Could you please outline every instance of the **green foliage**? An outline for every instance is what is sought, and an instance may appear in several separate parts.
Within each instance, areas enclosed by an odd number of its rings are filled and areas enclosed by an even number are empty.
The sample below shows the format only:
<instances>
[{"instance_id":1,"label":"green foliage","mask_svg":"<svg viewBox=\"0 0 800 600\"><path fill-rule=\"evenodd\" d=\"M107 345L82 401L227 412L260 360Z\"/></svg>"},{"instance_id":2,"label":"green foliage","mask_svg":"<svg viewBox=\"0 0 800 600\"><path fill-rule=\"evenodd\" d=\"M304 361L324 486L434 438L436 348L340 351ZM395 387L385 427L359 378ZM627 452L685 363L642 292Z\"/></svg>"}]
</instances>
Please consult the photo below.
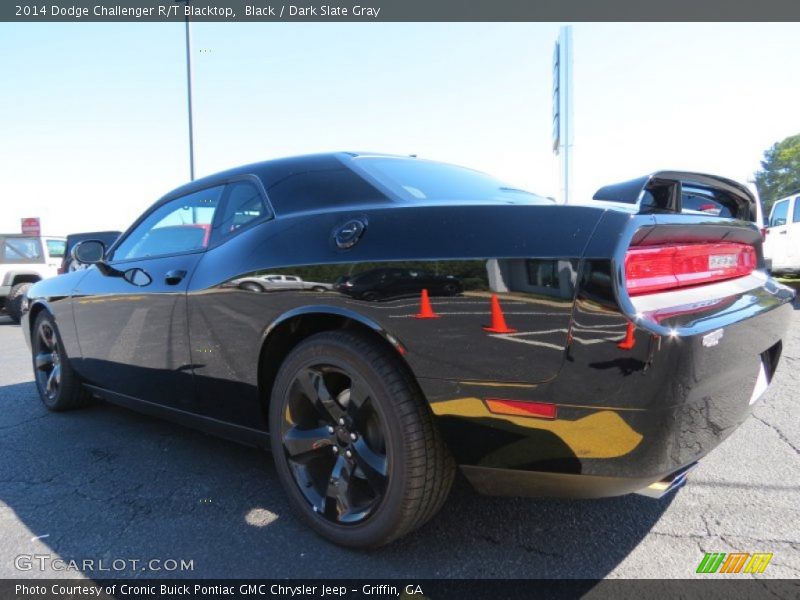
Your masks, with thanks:
<instances>
[{"instance_id":1,"label":"green foliage","mask_svg":"<svg viewBox=\"0 0 800 600\"><path fill-rule=\"evenodd\" d=\"M767 216L774 202L800 189L800 134L786 138L775 144L764 153L764 158L761 163L761 169L756 174L756 186L764 208L765 217Z\"/></svg>"}]
</instances>

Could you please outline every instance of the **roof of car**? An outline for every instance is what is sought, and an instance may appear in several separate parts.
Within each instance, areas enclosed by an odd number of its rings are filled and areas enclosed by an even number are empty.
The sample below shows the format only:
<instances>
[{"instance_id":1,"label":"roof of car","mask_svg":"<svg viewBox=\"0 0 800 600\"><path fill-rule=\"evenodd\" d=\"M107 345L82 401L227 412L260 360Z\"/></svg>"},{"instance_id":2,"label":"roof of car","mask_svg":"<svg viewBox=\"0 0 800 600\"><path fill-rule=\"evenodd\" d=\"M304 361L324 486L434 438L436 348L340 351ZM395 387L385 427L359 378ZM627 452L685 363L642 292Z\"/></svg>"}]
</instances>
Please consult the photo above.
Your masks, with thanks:
<instances>
[{"instance_id":1,"label":"roof of car","mask_svg":"<svg viewBox=\"0 0 800 600\"><path fill-rule=\"evenodd\" d=\"M350 159L361 156L398 157L394 155L375 153L349 152L342 151L295 156L252 163L223 171L192 181L173 190L163 197L163 201L220 183L241 176L250 174L258 176L264 187L268 189L283 179L293 174L309 171L340 168Z\"/></svg>"},{"instance_id":2,"label":"roof of car","mask_svg":"<svg viewBox=\"0 0 800 600\"><path fill-rule=\"evenodd\" d=\"M406 161L415 161L445 166L445 163L419 158L415 155L398 155L385 153L340 151L281 158L244 165L198 179L173 190L161 198L154 206L159 206L174 199L243 178L252 177L260 183L273 212L278 217L311 211L326 210L333 206L344 208L357 204L361 208L371 205L386 206L387 202L403 201L395 189L356 164L362 159L385 158ZM414 200L414 205L442 203L453 204L445 199ZM553 200L532 194L529 201L550 204ZM299 201L288 202L295 192ZM309 174L308 181L296 176ZM339 176L344 172L350 173L352 177ZM473 170L466 167L459 167L466 170Z\"/></svg>"}]
</instances>

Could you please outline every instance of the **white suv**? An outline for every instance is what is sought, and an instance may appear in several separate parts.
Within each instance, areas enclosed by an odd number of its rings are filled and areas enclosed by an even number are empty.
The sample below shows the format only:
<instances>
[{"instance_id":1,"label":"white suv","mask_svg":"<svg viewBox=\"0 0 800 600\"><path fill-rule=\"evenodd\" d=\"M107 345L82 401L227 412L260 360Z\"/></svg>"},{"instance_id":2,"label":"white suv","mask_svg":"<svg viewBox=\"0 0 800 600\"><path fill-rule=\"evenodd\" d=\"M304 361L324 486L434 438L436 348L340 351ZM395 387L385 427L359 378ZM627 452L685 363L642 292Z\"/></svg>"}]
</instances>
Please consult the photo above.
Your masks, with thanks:
<instances>
[{"instance_id":1,"label":"white suv","mask_svg":"<svg viewBox=\"0 0 800 600\"><path fill-rule=\"evenodd\" d=\"M58 274L58 269L64 256L66 243L64 238L31 236L16 234L0 234L0 303L14 322L19 322L21 316L23 299L28 288L35 282Z\"/></svg>"}]
</instances>

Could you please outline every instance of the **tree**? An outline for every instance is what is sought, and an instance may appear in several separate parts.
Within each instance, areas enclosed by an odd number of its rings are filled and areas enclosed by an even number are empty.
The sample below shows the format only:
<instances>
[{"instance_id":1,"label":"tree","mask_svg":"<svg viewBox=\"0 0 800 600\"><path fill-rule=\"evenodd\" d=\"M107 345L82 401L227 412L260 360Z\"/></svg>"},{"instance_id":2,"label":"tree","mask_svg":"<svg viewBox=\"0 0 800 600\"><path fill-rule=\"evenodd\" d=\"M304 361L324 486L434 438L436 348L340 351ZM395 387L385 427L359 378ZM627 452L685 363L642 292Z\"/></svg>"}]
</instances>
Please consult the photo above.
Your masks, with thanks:
<instances>
[{"instance_id":1,"label":"tree","mask_svg":"<svg viewBox=\"0 0 800 600\"><path fill-rule=\"evenodd\" d=\"M800 190L800 134L786 138L775 144L764 153L764 158L761 163L761 169L756 174L755 184L764 207L765 215L768 215L773 203L779 199Z\"/></svg>"}]
</instances>

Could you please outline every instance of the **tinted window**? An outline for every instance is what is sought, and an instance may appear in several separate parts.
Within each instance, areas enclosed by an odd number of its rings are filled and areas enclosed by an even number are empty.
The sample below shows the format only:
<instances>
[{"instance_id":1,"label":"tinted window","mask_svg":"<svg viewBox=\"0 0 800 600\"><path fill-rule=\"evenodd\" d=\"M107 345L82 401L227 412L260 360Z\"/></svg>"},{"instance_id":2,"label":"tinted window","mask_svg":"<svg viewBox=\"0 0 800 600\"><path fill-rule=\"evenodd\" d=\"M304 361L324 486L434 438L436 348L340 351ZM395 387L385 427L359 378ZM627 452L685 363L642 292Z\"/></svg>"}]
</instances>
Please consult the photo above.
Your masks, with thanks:
<instances>
[{"instance_id":1,"label":"tinted window","mask_svg":"<svg viewBox=\"0 0 800 600\"><path fill-rule=\"evenodd\" d=\"M267 207L256 185L247 181L231 183L227 188L228 192L224 215L214 227L213 240L223 239L245 225L268 215Z\"/></svg>"},{"instance_id":2,"label":"tinted window","mask_svg":"<svg viewBox=\"0 0 800 600\"><path fill-rule=\"evenodd\" d=\"M800 222L800 197L796 197L794 200L793 217L793 222Z\"/></svg>"},{"instance_id":3,"label":"tinted window","mask_svg":"<svg viewBox=\"0 0 800 600\"><path fill-rule=\"evenodd\" d=\"M213 218L220 199L223 187L218 185L171 201L161 206L145 218L114 252L114 260L125 260L185 252L204 248L208 245Z\"/></svg>"},{"instance_id":4,"label":"tinted window","mask_svg":"<svg viewBox=\"0 0 800 600\"><path fill-rule=\"evenodd\" d=\"M42 252L41 245L38 238L13 237L15 238L4 238L3 243L2 254L3 262L14 263L33 263L42 261Z\"/></svg>"},{"instance_id":5,"label":"tinted window","mask_svg":"<svg viewBox=\"0 0 800 600\"><path fill-rule=\"evenodd\" d=\"M769 225L771 227L785 225L787 221L788 207L788 200L782 200L774 205L771 215Z\"/></svg>"},{"instance_id":6,"label":"tinted window","mask_svg":"<svg viewBox=\"0 0 800 600\"><path fill-rule=\"evenodd\" d=\"M65 256L66 241L62 240L46 240L47 252L50 257L57 258L61 258Z\"/></svg>"},{"instance_id":7,"label":"tinted window","mask_svg":"<svg viewBox=\"0 0 800 600\"><path fill-rule=\"evenodd\" d=\"M356 165L402 198L411 201L431 200L436 201L500 201L512 204L518 203L547 202L544 198L523 190L518 189L486 174L462 167L410 158L363 157L354 161Z\"/></svg>"},{"instance_id":8,"label":"tinted window","mask_svg":"<svg viewBox=\"0 0 800 600\"><path fill-rule=\"evenodd\" d=\"M325 208L339 204L370 203L388 200L384 194L348 168L343 166L340 168L324 169L291 173L275 183L267 190L270 200L278 214L282 213Z\"/></svg>"}]
</instances>

